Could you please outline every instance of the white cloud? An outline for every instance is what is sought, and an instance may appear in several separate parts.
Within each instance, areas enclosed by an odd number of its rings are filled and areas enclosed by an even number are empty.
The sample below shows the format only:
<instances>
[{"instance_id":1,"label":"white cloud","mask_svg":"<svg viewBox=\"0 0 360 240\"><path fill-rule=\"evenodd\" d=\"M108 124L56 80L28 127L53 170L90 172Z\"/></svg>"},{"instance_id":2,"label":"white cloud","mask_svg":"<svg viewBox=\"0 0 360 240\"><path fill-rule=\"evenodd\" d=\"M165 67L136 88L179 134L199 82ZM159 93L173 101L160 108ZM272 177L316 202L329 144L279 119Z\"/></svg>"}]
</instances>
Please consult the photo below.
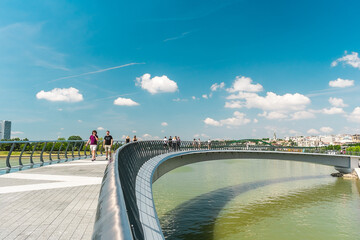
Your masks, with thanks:
<instances>
[{"instance_id":1,"label":"white cloud","mask_svg":"<svg viewBox=\"0 0 360 240\"><path fill-rule=\"evenodd\" d=\"M196 100L198 99L194 96L192 96L193 101L194 100Z\"/></svg>"},{"instance_id":2,"label":"white cloud","mask_svg":"<svg viewBox=\"0 0 360 240\"><path fill-rule=\"evenodd\" d=\"M230 118L225 119L218 121L211 118L206 118L204 121L205 124L215 126L229 126L227 127L234 126L238 126L247 124L251 122L251 120L247 118L245 114L237 111L236 110L233 114L234 116Z\"/></svg>"},{"instance_id":3,"label":"white cloud","mask_svg":"<svg viewBox=\"0 0 360 240\"><path fill-rule=\"evenodd\" d=\"M337 80L329 81L329 86L332 87L343 88L347 87L354 86L354 80L350 80L338 78Z\"/></svg>"},{"instance_id":4,"label":"white cloud","mask_svg":"<svg viewBox=\"0 0 360 240\"><path fill-rule=\"evenodd\" d=\"M36 98L39 99L44 99L48 101L52 101L75 102L83 101L83 95L79 93L79 90L75 88L71 87L69 88L54 88L53 90L45 92L46 91L42 90L36 94Z\"/></svg>"},{"instance_id":5,"label":"white cloud","mask_svg":"<svg viewBox=\"0 0 360 240\"><path fill-rule=\"evenodd\" d=\"M278 112L274 111L267 113L269 112L264 111L262 114L258 114L258 116L264 117L270 120L279 119L284 119L288 117L287 115L281 112Z\"/></svg>"},{"instance_id":6,"label":"white cloud","mask_svg":"<svg viewBox=\"0 0 360 240\"><path fill-rule=\"evenodd\" d=\"M347 120L351 122L360 122L360 107L356 107L353 111L352 113L347 116Z\"/></svg>"},{"instance_id":7,"label":"white cloud","mask_svg":"<svg viewBox=\"0 0 360 240\"><path fill-rule=\"evenodd\" d=\"M63 111L63 109L61 108L56 109L59 111Z\"/></svg>"},{"instance_id":8,"label":"white cloud","mask_svg":"<svg viewBox=\"0 0 360 240\"><path fill-rule=\"evenodd\" d=\"M223 82L219 83L221 84L215 83L210 87L211 91L218 91L216 90L221 89L225 87L225 83Z\"/></svg>"},{"instance_id":9,"label":"white cloud","mask_svg":"<svg viewBox=\"0 0 360 240\"><path fill-rule=\"evenodd\" d=\"M157 136L153 136L149 134L145 133L147 134L142 135L141 138L138 139L142 140L157 140L161 139Z\"/></svg>"},{"instance_id":10,"label":"white cloud","mask_svg":"<svg viewBox=\"0 0 360 240\"><path fill-rule=\"evenodd\" d=\"M167 122L163 122L162 121L161 126L168 126L168 123Z\"/></svg>"},{"instance_id":11,"label":"white cloud","mask_svg":"<svg viewBox=\"0 0 360 240\"><path fill-rule=\"evenodd\" d=\"M210 137L206 134L203 133L199 134L194 134L194 136L192 137L197 138L201 137L205 138L209 138Z\"/></svg>"},{"instance_id":12,"label":"white cloud","mask_svg":"<svg viewBox=\"0 0 360 240\"><path fill-rule=\"evenodd\" d=\"M187 99L175 98L177 99L172 99L172 101L177 102L185 102L189 100Z\"/></svg>"},{"instance_id":13,"label":"white cloud","mask_svg":"<svg viewBox=\"0 0 360 240\"><path fill-rule=\"evenodd\" d=\"M259 92L263 90L263 89L262 85L258 84L252 84L252 79L247 77L241 76L236 76L236 77L231 88L228 88L227 91L231 93L236 92L244 92L242 91L249 92Z\"/></svg>"},{"instance_id":14,"label":"white cloud","mask_svg":"<svg viewBox=\"0 0 360 240\"><path fill-rule=\"evenodd\" d=\"M264 97L256 95L246 98L246 107L251 108L258 108L263 110L276 111L297 111L305 109L307 105L311 102L309 98L303 95L298 93L292 94L278 95L272 92L268 92L266 96Z\"/></svg>"},{"instance_id":15,"label":"white cloud","mask_svg":"<svg viewBox=\"0 0 360 240\"><path fill-rule=\"evenodd\" d=\"M222 125L237 126L244 125L249 123L252 121L249 119L247 119L245 114L237 111L235 111L233 115L234 115L234 117L225 119L224 120L220 120L220 122Z\"/></svg>"},{"instance_id":16,"label":"white cloud","mask_svg":"<svg viewBox=\"0 0 360 240\"><path fill-rule=\"evenodd\" d=\"M226 102L225 104L225 108L242 108L244 104L240 101L229 101L231 102Z\"/></svg>"},{"instance_id":17,"label":"white cloud","mask_svg":"<svg viewBox=\"0 0 360 240\"><path fill-rule=\"evenodd\" d=\"M330 97L329 100L328 100L331 105L335 107L346 107L349 106L342 101L344 100L340 98L336 98Z\"/></svg>"},{"instance_id":18,"label":"white cloud","mask_svg":"<svg viewBox=\"0 0 360 240\"><path fill-rule=\"evenodd\" d=\"M343 109L338 107L334 107L330 108L325 108L321 110L322 113L330 115L338 114L342 114L345 113Z\"/></svg>"},{"instance_id":19,"label":"white cloud","mask_svg":"<svg viewBox=\"0 0 360 240\"><path fill-rule=\"evenodd\" d=\"M133 129L132 133L136 133L138 131L134 130Z\"/></svg>"},{"instance_id":20,"label":"white cloud","mask_svg":"<svg viewBox=\"0 0 360 240\"><path fill-rule=\"evenodd\" d=\"M136 102L131 99L127 98L118 97L115 101L114 99L114 105L123 106L137 106L140 104Z\"/></svg>"},{"instance_id":21,"label":"white cloud","mask_svg":"<svg viewBox=\"0 0 360 240\"><path fill-rule=\"evenodd\" d=\"M205 124L213 126L221 126L221 123L220 122L215 120L211 118L206 118L204 121Z\"/></svg>"},{"instance_id":22,"label":"white cloud","mask_svg":"<svg viewBox=\"0 0 360 240\"><path fill-rule=\"evenodd\" d=\"M313 129L309 129L307 132L308 134L315 135L319 134L319 131L315 129L311 128Z\"/></svg>"},{"instance_id":23,"label":"white cloud","mask_svg":"<svg viewBox=\"0 0 360 240\"><path fill-rule=\"evenodd\" d=\"M296 130L291 129L290 131L289 129L289 133L292 135L301 135L301 132Z\"/></svg>"},{"instance_id":24,"label":"white cloud","mask_svg":"<svg viewBox=\"0 0 360 240\"><path fill-rule=\"evenodd\" d=\"M254 124L255 123L258 123L258 119L254 118L256 119L253 119Z\"/></svg>"},{"instance_id":25,"label":"white cloud","mask_svg":"<svg viewBox=\"0 0 360 240\"><path fill-rule=\"evenodd\" d=\"M103 130L105 129L102 127L99 127L96 129L100 131Z\"/></svg>"},{"instance_id":26,"label":"white cloud","mask_svg":"<svg viewBox=\"0 0 360 240\"><path fill-rule=\"evenodd\" d=\"M84 121L80 120L76 120L79 122L77 123L82 123Z\"/></svg>"},{"instance_id":27,"label":"white cloud","mask_svg":"<svg viewBox=\"0 0 360 240\"><path fill-rule=\"evenodd\" d=\"M339 58L331 63L332 68L333 67L337 66L339 62L344 62L344 64L347 64L355 68L359 68L360 70L360 59L357 52L352 52L351 54L347 54L347 52L345 52L345 56Z\"/></svg>"},{"instance_id":28,"label":"white cloud","mask_svg":"<svg viewBox=\"0 0 360 240\"><path fill-rule=\"evenodd\" d=\"M236 93L238 94L232 94L227 97L227 99L231 100L238 99L245 99L249 98L256 97L259 95L255 93L241 92Z\"/></svg>"},{"instance_id":29,"label":"white cloud","mask_svg":"<svg viewBox=\"0 0 360 240\"><path fill-rule=\"evenodd\" d=\"M315 115L313 113L306 111L299 111L292 114L292 120L306 119L315 118Z\"/></svg>"},{"instance_id":30,"label":"white cloud","mask_svg":"<svg viewBox=\"0 0 360 240\"><path fill-rule=\"evenodd\" d=\"M207 94L203 94L202 97L202 98L207 99L208 99L208 95Z\"/></svg>"},{"instance_id":31,"label":"white cloud","mask_svg":"<svg viewBox=\"0 0 360 240\"><path fill-rule=\"evenodd\" d=\"M24 134L24 132L20 131L11 131L12 136L13 135Z\"/></svg>"},{"instance_id":32,"label":"white cloud","mask_svg":"<svg viewBox=\"0 0 360 240\"><path fill-rule=\"evenodd\" d=\"M321 126L320 131L324 133L329 133L333 132L333 129L330 127L322 127Z\"/></svg>"},{"instance_id":33,"label":"white cloud","mask_svg":"<svg viewBox=\"0 0 360 240\"><path fill-rule=\"evenodd\" d=\"M142 76L137 78L136 79L136 84L137 86L141 86L141 88L147 90L149 93L153 94L169 92L174 92L178 90L178 87L176 82L172 80L171 80L166 76L164 75L160 77L156 76L152 78L150 74L147 73Z\"/></svg>"}]
</instances>

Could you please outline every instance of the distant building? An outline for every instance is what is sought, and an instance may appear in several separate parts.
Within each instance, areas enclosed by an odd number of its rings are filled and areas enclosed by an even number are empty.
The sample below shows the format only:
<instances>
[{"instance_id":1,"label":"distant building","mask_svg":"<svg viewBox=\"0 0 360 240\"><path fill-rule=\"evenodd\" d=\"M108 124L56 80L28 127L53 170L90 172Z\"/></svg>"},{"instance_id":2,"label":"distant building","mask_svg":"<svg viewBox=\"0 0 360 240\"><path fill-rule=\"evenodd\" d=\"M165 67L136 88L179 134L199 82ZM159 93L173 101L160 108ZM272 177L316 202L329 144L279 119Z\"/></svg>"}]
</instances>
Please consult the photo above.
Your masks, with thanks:
<instances>
[{"instance_id":1,"label":"distant building","mask_svg":"<svg viewBox=\"0 0 360 240\"><path fill-rule=\"evenodd\" d=\"M3 139L10 139L11 137L11 121L1 120L0 121L0 140Z\"/></svg>"}]
</instances>

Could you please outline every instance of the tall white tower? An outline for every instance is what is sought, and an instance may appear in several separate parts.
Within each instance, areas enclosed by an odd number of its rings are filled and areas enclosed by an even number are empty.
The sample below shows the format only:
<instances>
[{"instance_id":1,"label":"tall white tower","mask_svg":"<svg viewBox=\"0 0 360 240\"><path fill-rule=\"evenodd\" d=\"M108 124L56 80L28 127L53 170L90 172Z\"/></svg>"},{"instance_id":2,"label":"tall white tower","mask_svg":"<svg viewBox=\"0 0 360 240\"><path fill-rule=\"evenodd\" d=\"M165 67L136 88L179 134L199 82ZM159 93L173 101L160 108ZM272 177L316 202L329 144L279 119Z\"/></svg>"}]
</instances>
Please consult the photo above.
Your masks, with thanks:
<instances>
[{"instance_id":1,"label":"tall white tower","mask_svg":"<svg viewBox=\"0 0 360 240\"><path fill-rule=\"evenodd\" d=\"M3 139L11 139L11 121L1 120L0 121L0 140Z\"/></svg>"}]
</instances>

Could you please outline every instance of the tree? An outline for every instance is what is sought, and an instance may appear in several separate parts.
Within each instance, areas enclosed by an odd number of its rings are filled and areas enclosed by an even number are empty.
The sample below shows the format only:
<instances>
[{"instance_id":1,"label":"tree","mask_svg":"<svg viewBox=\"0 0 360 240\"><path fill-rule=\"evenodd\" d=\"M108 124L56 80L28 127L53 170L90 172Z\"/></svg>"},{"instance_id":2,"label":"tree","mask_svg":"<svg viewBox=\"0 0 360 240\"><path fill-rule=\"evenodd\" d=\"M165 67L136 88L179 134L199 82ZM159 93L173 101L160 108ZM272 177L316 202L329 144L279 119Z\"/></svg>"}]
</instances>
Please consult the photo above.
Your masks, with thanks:
<instances>
[{"instance_id":1,"label":"tree","mask_svg":"<svg viewBox=\"0 0 360 240\"><path fill-rule=\"evenodd\" d=\"M83 139L79 136L71 136L67 139L70 140L81 140Z\"/></svg>"}]
</instances>

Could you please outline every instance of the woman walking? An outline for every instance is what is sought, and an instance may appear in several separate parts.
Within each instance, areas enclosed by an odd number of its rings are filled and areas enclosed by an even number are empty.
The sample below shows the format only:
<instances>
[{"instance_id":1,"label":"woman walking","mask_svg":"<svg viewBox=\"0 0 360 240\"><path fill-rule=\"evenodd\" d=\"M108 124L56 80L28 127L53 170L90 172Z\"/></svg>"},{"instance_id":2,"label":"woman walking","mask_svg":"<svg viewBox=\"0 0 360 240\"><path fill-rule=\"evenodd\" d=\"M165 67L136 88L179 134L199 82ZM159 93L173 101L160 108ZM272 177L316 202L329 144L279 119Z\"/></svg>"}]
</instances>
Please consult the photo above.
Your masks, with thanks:
<instances>
[{"instance_id":1,"label":"woman walking","mask_svg":"<svg viewBox=\"0 0 360 240\"><path fill-rule=\"evenodd\" d=\"M92 154L92 161L95 161L96 159L96 152L98 139L97 132L98 131L94 130L93 129L92 134L89 138L89 139L86 144L86 148L89 143L90 143L90 150Z\"/></svg>"}]
</instances>

